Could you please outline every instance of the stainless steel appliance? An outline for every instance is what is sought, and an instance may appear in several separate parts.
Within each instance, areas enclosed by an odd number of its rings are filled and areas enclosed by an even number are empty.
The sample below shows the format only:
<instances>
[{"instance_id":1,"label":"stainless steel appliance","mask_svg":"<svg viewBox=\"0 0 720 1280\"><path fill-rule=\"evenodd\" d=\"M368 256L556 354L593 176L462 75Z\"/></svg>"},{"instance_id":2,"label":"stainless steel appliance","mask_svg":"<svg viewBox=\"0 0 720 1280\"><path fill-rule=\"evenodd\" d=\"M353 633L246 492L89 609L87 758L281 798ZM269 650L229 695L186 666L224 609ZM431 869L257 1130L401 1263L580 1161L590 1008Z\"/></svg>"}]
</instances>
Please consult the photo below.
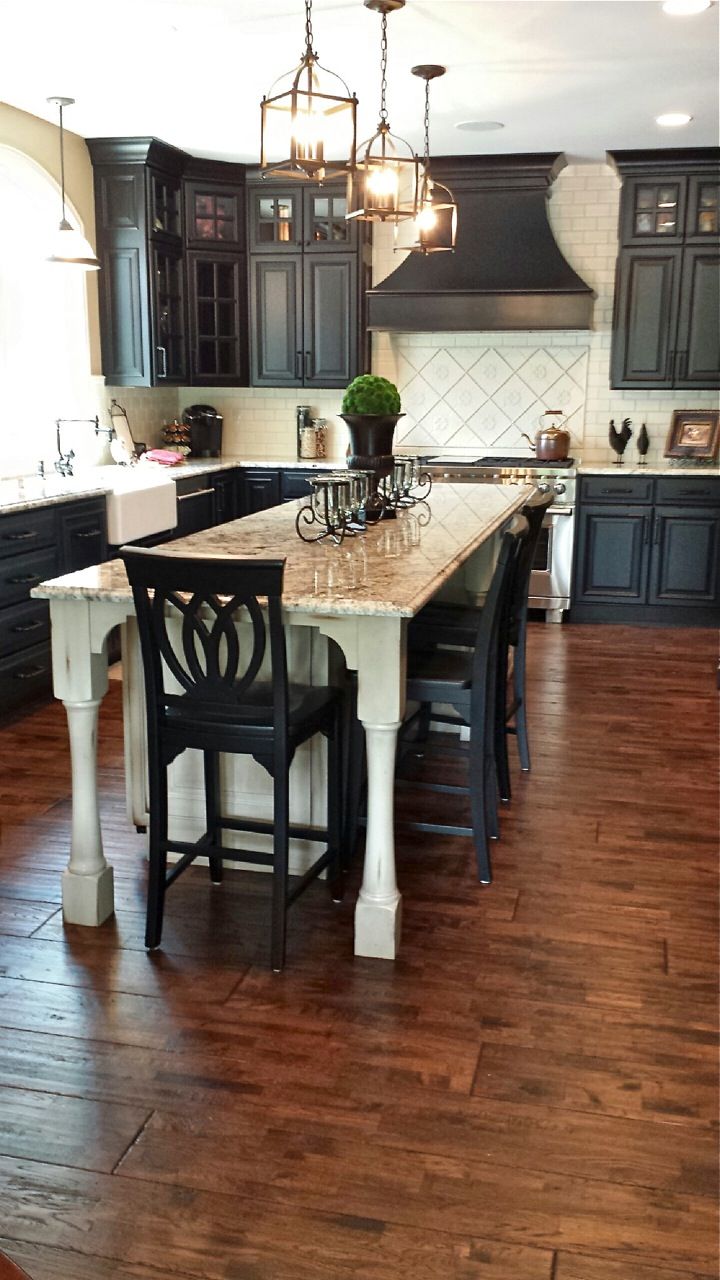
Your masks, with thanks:
<instances>
[{"instance_id":1,"label":"stainless steel appliance","mask_svg":"<svg viewBox=\"0 0 720 1280\"><path fill-rule=\"evenodd\" d=\"M573 458L547 463L539 462L532 456L487 456L466 461L426 455L427 470L436 482L513 484L520 485L532 484L541 492L554 492L554 502L545 518L531 572L529 607L545 611L547 621L561 622L563 612L570 604L575 505L576 471Z\"/></svg>"},{"instance_id":2,"label":"stainless steel appliance","mask_svg":"<svg viewBox=\"0 0 720 1280\"><path fill-rule=\"evenodd\" d=\"M223 417L210 405L193 405L183 411L183 421L190 429L190 440L191 452L192 456L211 457L216 457L220 455L222 447L222 437Z\"/></svg>"}]
</instances>

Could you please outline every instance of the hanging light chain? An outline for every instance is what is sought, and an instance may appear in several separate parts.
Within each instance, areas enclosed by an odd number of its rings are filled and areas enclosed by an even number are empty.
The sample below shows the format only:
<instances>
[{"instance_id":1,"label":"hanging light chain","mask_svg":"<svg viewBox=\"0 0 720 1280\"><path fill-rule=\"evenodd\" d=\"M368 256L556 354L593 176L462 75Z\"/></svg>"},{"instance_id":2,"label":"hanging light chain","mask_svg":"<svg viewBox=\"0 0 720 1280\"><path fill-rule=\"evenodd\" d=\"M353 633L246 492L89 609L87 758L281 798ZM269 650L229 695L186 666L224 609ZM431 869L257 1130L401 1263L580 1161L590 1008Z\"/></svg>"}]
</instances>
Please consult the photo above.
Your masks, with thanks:
<instances>
[{"instance_id":1,"label":"hanging light chain","mask_svg":"<svg viewBox=\"0 0 720 1280\"><path fill-rule=\"evenodd\" d=\"M430 108L429 104L430 92L430 79L425 80L425 103L424 126L424 160L426 169L429 163L430 153L429 131L430 123Z\"/></svg>"},{"instance_id":2,"label":"hanging light chain","mask_svg":"<svg viewBox=\"0 0 720 1280\"><path fill-rule=\"evenodd\" d=\"M388 52L387 29L387 13L383 11L382 17L381 54L381 93L380 122L384 124L388 124L388 114L386 105L387 83L387 58Z\"/></svg>"},{"instance_id":3,"label":"hanging light chain","mask_svg":"<svg viewBox=\"0 0 720 1280\"><path fill-rule=\"evenodd\" d=\"M306 45L306 57L310 52L316 59L317 55L313 49L312 11L312 0L305 0L305 23Z\"/></svg>"},{"instance_id":4,"label":"hanging light chain","mask_svg":"<svg viewBox=\"0 0 720 1280\"><path fill-rule=\"evenodd\" d=\"M63 104L59 103L60 152L61 180L62 222L66 222L65 184L64 144L63 119Z\"/></svg>"}]
</instances>

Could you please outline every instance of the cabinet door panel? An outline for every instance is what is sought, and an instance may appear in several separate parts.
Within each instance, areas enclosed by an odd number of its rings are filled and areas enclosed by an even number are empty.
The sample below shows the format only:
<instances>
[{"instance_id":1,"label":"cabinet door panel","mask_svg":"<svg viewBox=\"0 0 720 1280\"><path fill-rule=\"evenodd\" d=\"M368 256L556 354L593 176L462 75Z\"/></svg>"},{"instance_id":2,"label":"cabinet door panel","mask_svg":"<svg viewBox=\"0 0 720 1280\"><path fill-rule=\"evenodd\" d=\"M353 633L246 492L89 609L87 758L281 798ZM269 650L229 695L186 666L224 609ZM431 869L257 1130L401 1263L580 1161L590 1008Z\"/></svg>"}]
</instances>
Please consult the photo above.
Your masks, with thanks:
<instances>
[{"instance_id":1,"label":"cabinet door panel","mask_svg":"<svg viewBox=\"0 0 720 1280\"><path fill-rule=\"evenodd\" d=\"M279 504L281 500L280 477L280 472L275 470L269 471L263 471L249 468L244 477L243 488L243 515L249 515L266 510Z\"/></svg>"},{"instance_id":2,"label":"cabinet door panel","mask_svg":"<svg viewBox=\"0 0 720 1280\"><path fill-rule=\"evenodd\" d=\"M641 509L582 508L579 527L574 596L577 601L590 602L603 602L644 603L646 598L646 584L652 514Z\"/></svg>"},{"instance_id":3,"label":"cabinet door panel","mask_svg":"<svg viewBox=\"0 0 720 1280\"><path fill-rule=\"evenodd\" d=\"M252 249L263 254L270 253L285 254L300 251L302 244L302 191L298 188L291 190L281 186L273 186L264 183L248 189L249 225L249 240Z\"/></svg>"},{"instance_id":4,"label":"cabinet door panel","mask_svg":"<svg viewBox=\"0 0 720 1280\"><path fill-rule=\"evenodd\" d=\"M144 261L139 249L135 247L119 247L100 252L101 266L100 281L101 336L103 371L107 382L122 385L149 385L150 373L146 358L148 338L147 314L144 305L142 274L145 270Z\"/></svg>"},{"instance_id":5,"label":"cabinet door panel","mask_svg":"<svg viewBox=\"0 0 720 1280\"><path fill-rule=\"evenodd\" d=\"M166 382L187 383L185 299L183 261L180 253L154 245L152 251L153 277L152 306L153 310L153 336L154 380L156 386Z\"/></svg>"},{"instance_id":6,"label":"cabinet door panel","mask_svg":"<svg viewBox=\"0 0 720 1280\"><path fill-rule=\"evenodd\" d=\"M671 387L672 382L681 249L669 249L663 253L659 248L622 250L618 265L618 282L611 368L611 386L616 387Z\"/></svg>"},{"instance_id":7,"label":"cabinet door panel","mask_svg":"<svg viewBox=\"0 0 720 1280\"><path fill-rule=\"evenodd\" d=\"M655 512L649 600L652 604L687 604L720 605L720 560L719 556L720 508L687 510L682 508L660 507Z\"/></svg>"},{"instance_id":8,"label":"cabinet door panel","mask_svg":"<svg viewBox=\"0 0 720 1280\"><path fill-rule=\"evenodd\" d=\"M300 258L254 257L252 261L251 300L251 329L253 385L287 386L302 386L302 367L300 289L302 264Z\"/></svg>"},{"instance_id":9,"label":"cabinet door panel","mask_svg":"<svg viewBox=\"0 0 720 1280\"><path fill-rule=\"evenodd\" d=\"M191 345L191 373L193 385L245 385L247 376L245 323L243 319L246 290L244 260L236 255L192 252L187 254L189 318Z\"/></svg>"},{"instance_id":10,"label":"cabinet door panel","mask_svg":"<svg viewBox=\"0 0 720 1280\"><path fill-rule=\"evenodd\" d=\"M357 302L356 297L356 260L353 254L306 256L304 260L304 382L306 386L329 387L345 387L354 375L353 366L353 353L356 347Z\"/></svg>"},{"instance_id":11,"label":"cabinet door panel","mask_svg":"<svg viewBox=\"0 0 720 1280\"><path fill-rule=\"evenodd\" d=\"M677 345L678 357L675 385L714 388L720 386L720 255L717 250L690 247L684 250Z\"/></svg>"}]
</instances>

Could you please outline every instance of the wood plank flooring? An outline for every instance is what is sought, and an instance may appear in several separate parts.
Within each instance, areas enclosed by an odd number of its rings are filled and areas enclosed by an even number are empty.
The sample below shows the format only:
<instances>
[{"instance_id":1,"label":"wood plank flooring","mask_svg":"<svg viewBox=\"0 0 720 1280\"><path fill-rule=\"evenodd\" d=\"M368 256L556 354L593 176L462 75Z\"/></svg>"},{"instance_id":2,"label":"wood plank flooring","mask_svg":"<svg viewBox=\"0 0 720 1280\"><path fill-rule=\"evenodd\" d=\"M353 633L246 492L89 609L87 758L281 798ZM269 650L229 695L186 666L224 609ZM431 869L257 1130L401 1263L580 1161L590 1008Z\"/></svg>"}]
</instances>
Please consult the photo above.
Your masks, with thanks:
<instances>
[{"instance_id":1,"label":"wood plank flooring","mask_svg":"<svg viewBox=\"0 0 720 1280\"><path fill-rule=\"evenodd\" d=\"M163 949L149 956L144 952L144 841L124 819L120 688L114 683L102 709L99 771L106 850L116 875L117 917L98 930L62 926L59 885L69 841L69 769L63 708L53 705L0 732L0 1247L38 1280L706 1280L717 1275L717 1006L718 692L715 684L716 636L711 631L532 625L528 651L533 771L521 776L513 754L513 803L503 814L491 888L477 886L469 840L401 835L397 854L404 905L403 951L397 964L352 958L352 920L359 868L339 908L317 884L292 908L287 971L278 977L266 969L267 881L230 873L219 891L195 868L170 891ZM401 792L398 814L458 806L458 799Z\"/></svg>"}]
</instances>

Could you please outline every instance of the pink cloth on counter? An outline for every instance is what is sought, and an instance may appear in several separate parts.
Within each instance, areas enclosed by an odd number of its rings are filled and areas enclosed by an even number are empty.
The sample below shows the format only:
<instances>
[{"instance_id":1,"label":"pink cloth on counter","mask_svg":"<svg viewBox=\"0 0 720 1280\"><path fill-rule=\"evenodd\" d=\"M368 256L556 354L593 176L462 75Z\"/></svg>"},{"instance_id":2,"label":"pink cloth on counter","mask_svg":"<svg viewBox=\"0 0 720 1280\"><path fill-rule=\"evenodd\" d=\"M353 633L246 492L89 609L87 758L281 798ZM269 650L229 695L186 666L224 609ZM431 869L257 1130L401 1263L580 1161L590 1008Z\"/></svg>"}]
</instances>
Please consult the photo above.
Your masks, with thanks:
<instances>
[{"instance_id":1,"label":"pink cloth on counter","mask_svg":"<svg viewBox=\"0 0 720 1280\"><path fill-rule=\"evenodd\" d=\"M184 455L177 451L167 449L157 448L146 451L144 457L150 461L156 462L165 465L170 466L184 461Z\"/></svg>"}]
</instances>

